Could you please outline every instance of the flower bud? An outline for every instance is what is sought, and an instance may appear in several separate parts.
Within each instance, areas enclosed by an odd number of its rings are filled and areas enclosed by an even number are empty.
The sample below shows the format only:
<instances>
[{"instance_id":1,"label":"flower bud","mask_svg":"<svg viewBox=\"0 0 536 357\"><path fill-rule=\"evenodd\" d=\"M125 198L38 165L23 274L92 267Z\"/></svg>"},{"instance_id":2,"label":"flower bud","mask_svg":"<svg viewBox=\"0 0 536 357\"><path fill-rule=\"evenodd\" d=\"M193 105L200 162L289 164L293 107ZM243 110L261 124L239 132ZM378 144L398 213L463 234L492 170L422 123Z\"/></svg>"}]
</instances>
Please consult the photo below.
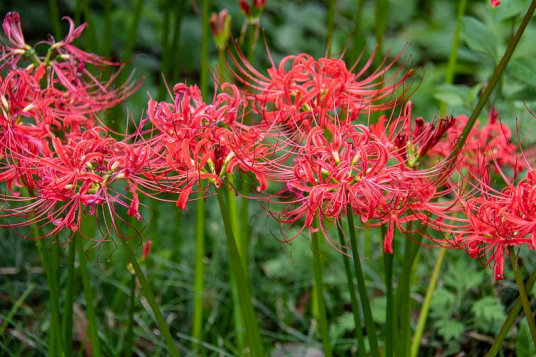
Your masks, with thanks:
<instances>
[{"instance_id":1,"label":"flower bud","mask_svg":"<svg viewBox=\"0 0 536 357\"><path fill-rule=\"evenodd\" d=\"M258 19L262 13L264 9L266 4L266 0L253 0L253 5L251 8L250 6L246 0L239 0L239 6L242 12L247 18L250 21L254 21Z\"/></svg>"},{"instance_id":2,"label":"flower bud","mask_svg":"<svg viewBox=\"0 0 536 357\"><path fill-rule=\"evenodd\" d=\"M210 25L214 40L217 47L220 51L224 50L230 37L231 29L231 21L232 17L229 15L227 10L222 10L219 14L213 13L210 19Z\"/></svg>"},{"instance_id":3,"label":"flower bud","mask_svg":"<svg viewBox=\"0 0 536 357\"><path fill-rule=\"evenodd\" d=\"M147 257L149 255L151 248L152 242L151 240L147 240L144 244L142 254L142 261L144 261Z\"/></svg>"}]
</instances>

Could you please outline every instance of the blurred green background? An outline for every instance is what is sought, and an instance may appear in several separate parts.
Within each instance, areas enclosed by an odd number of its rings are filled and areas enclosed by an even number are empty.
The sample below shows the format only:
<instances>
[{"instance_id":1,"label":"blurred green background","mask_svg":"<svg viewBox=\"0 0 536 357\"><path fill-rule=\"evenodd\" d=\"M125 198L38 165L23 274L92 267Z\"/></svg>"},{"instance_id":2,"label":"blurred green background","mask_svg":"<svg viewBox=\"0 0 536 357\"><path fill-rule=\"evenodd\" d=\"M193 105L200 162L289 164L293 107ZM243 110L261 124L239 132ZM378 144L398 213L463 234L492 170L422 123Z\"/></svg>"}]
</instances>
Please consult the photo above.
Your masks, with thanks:
<instances>
[{"instance_id":1,"label":"blurred green background","mask_svg":"<svg viewBox=\"0 0 536 357\"><path fill-rule=\"evenodd\" d=\"M404 48L418 70L419 88L412 98L415 114L430 120L438 114L441 102L447 103L449 114L470 114L480 94L530 3L526 0L506 0L494 10L486 0L469 1L462 27L462 36L454 85L445 85L445 72L456 23L457 0L391 0L384 20L387 26L383 49L392 59ZM216 71L218 58L215 45L211 42L209 63L200 63L201 32L200 2L172 0L144 1L136 37L131 36L130 26L137 1L112 0L108 2L57 0L59 14L90 23L79 43L82 48L120 61L132 40L134 60L128 65L145 83L123 106L134 119L141 118L149 98L168 97L161 92L163 68L170 87L177 82L198 83L201 65ZM250 275L255 305L264 339L272 348L275 357L293 349L311 348L309 353L321 353L311 309L312 253L307 236L298 237L292 245L283 247L273 236L280 237L279 226L255 202L250 206L252 234ZM494 283L492 271L460 251L450 251L447 256L435 296L421 351L422 356L456 356L463 350L469 356L482 355L488 349L517 295L513 273L506 268L505 281ZM191 204L182 215L170 205L153 209L157 214L148 231L153 247L146 265L157 298L184 356L191 356L191 333L195 248L195 205ZM38 356L47 354L49 316L47 287L35 242L22 240L7 230L0 230L0 319L4 319L15 302L31 284L35 284L0 340L0 356ZM260 21L263 31L255 52L255 65L263 74L269 66L264 40L276 64L285 56L306 52L318 58L326 53L326 3L321 1L296 1L268 0ZM204 344L200 354L204 356L236 356L227 251L220 214L214 198L207 198L207 240ZM129 273L122 251L115 252L111 243L90 251L92 286L98 292L95 303L104 356L120 355L126 330ZM535 120L525 108L535 109L536 63L536 23L532 21L488 106L495 105L502 120L513 128L518 118L522 142L532 141ZM326 300L332 340L336 355L355 356L354 327L342 257L326 244L322 247L325 264ZM365 48L365 58L375 47L375 2L365 0L357 30L361 36L356 44L352 37L356 30L357 1L337 0L331 52L338 56L348 47L346 58L353 56L355 49ZM53 32L48 1L1 0L0 15L14 10L20 13L27 42L33 44ZM362 239L363 262L379 332L383 334L385 303L381 271L382 246L380 232L372 230L370 246ZM163 356L166 349L145 302L142 297L135 315L136 352L141 356ZM435 248L423 248L418 259L412 294L417 314L438 252ZM502 351L504 356L535 356L525 321L513 329ZM238 8L238 1L212 1L211 12L227 9L232 16L232 34L238 41L245 19ZM86 325L83 293L79 283L75 319L76 342L82 354ZM534 268L536 259L532 253L523 250L522 256L528 272ZM395 250L395 278L401 270L402 243ZM106 35L106 6L111 20L111 38ZM162 46L171 41L179 30L177 46ZM68 24L63 20L61 31L66 34ZM66 263L66 252L62 247L62 264ZM177 30L177 11L182 22Z\"/></svg>"}]
</instances>

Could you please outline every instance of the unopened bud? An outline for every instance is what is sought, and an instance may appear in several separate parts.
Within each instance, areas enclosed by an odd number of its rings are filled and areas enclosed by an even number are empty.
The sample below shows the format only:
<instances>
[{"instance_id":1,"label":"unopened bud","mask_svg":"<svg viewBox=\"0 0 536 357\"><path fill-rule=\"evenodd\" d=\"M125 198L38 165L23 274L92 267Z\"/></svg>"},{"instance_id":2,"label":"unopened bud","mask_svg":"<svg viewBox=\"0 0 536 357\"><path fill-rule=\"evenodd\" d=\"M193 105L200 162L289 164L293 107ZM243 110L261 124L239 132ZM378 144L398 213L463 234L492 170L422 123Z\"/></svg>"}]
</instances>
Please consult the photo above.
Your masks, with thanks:
<instances>
[{"instance_id":1,"label":"unopened bud","mask_svg":"<svg viewBox=\"0 0 536 357\"><path fill-rule=\"evenodd\" d=\"M253 0L253 3L251 8L247 1L248 0L239 0L239 6L242 12L247 18L249 21L253 21L258 20L264 9L266 4L266 0Z\"/></svg>"},{"instance_id":2,"label":"unopened bud","mask_svg":"<svg viewBox=\"0 0 536 357\"><path fill-rule=\"evenodd\" d=\"M151 248L152 242L151 240L147 240L144 245L143 247L142 256L142 261L144 261L147 257L149 255Z\"/></svg>"},{"instance_id":3,"label":"unopened bud","mask_svg":"<svg viewBox=\"0 0 536 357\"><path fill-rule=\"evenodd\" d=\"M210 25L214 40L215 43L218 49L220 50L224 50L230 37L231 29L231 20L233 18L229 15L227 10L222 10L219 14L213 13L210 19Z\"/></svg>"}]
</instances>

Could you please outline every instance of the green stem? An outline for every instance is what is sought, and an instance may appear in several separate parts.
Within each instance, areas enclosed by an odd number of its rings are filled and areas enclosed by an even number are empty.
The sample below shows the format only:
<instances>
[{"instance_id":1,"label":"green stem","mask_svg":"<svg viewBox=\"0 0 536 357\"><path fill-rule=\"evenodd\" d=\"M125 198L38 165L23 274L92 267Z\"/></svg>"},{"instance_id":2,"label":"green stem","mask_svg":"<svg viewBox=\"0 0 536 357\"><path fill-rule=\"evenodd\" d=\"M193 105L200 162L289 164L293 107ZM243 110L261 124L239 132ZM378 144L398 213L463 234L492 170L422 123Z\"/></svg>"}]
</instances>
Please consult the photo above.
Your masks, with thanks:
<instances>
[{"instance_id":1,"label":"green stem","mask_svg":"<svg viewBox=\"0 0 536 357\"><path fill-rule=\"evenodd\" d=\"M353 41L350 62L352 65L358 58L360 53L365 46L365 42L361 34L362 18L363 10L366 0L357 0L357 9L354 24L353 36L352 43Z\"/></svg>"},{"instance_id":2,"label":"green stem","mask_svg":"<svg viewBox=\"0 0 536 357\"><path fill-rule=\"evenodd\" d=\"M76 243L79 259L79 264L81 273L86 304L86 315L88 322L88 326L90 338L92 354L95 357L101 356L101 352L100 341L98 335L98 328L96 318L95 308L93 304L94 298L94 293L90 283L90 278L87 266L87 258L84 246L84 239L77 239Z\"/></svg>"},{"instance_id":3,"label":"green stem","mask_svg":"<svg viewBox=\"0 0 536 357\"><path fill-rule=\"evenodd\" d=\"M375 324L373 318L372 311L367 291L365 278L361 264L358 248L353 215L351 209L348 209L347 214L350 236L353 259L358 286L359 295L360 295L363 312L367 334L369 341L371 356L376 357L380 356Z\"/></svg>"},{"instance_id":4,"label":"green stem","mask_svg":"<svg viewBox=\"0 0 536 357\"><path fill-rule=\"evenodd\" d=\"M125 348L125 357L132 357L133 353L133 333L134 321L135 303L136 301L135 296L136 278L134 274L132 274L130 284L130 298L128 316L129 317L128 321L127 334Z\"/></svg>"},{"instance_id":5,"label":"green stem","mask_svg":"<svg viewBox=\"0 0 536 357\"><path fill-rule=\"evenodd\" d=\"M530 307L530 303L525 289L521 275L516 263L516 254L514 248L511 246L509 246L508 250L510 257L512 268L515 274L515 277L524 311L530 330L535 347L536 347L536 326L533 314Z\"/></svg>"},{"instance_id":6,"label":"green stem","mask_svg":"<svg viewBox=\"0 0 536 357\"><path fill-rule=\"evenodd\" d=\"M491 347L486 356L487 357L495 357L500 349L506 336L515 322L518 315L522 308L522 301L520 296L516 301L508 316L503 325L500 331L497 335ZM536 267L532 273L525 285L525 291L531 291L534 286L536 282Z\"/></svg>"},{"instance_id":7,"label":"green stem","mask_svg":"<svg viewBox=\"0 0 536 357\"><path fill-rule=\"evenodd\" d=\"M358 347L358 356L366 356L366 352L363 333L362 329L362 325L359 306L356 294L356 291L354 283L354 279L349 256L348 257L345 245L346 244L344 235L341 225L336 223L337 225L341 246L347 278L348 288L350 293L352 310L353 311L355 326L357 343Z\"/></svg>"},{"instance_id":8,"label":"green stem","mask_svg":"<svg viewBox=\"0 0 536 357\"><path fill-rule=\"evenodd\" d=\"M453 43L448 62L445 79L445 84L452 84L454 80L455 72L456 68L457 56L460 40L461 28L462 19L465 11L467 0L460 0L458 5L457 22L454 36ZM447 104L442 101L440 113L445 116L447 112Z\"/></svg>"},{"instance_id":9,"label":"green stem","mask_svg":"<svg viewBox=\"0 0 536 357\"><path fill-rule=\"evenodd\" d=\"M209 35L210 29L209 25L210 7L210 0L202 0L202 36L201 49L200 88L202 95L205 100L208 100L207 96L208 92L208 64Z\"/></svg>"},{"instance_id":10,"label":"green stem","mask_svg":"<svg viewBox=\"0 0 536 357\"><path fill-rule=\"evenodd\" d=\"M234 182L234 177L232 174L228 174L227 199L230 219L233 232L237 241L239 253L244 267L248 267L248 262L245 261L244 243L241 239L242 235L238 214L238 210ZM235 279L232 267L232 264L229 264L230 273L232 282L231 291L234 305L234 309L233 313L234 317L235 329L239 351L243 351L245 347L244 342L243 321L240 313L238 293L236 289ZM220 67L222 64L222 54L220 50ZM246 278L248 277L247 270L246 273ZM248 249L246 244L245 249Z\"/></svg>"},{"instance_id":11,"label":"green stem","mask_svg":"<svg viewBox=\"0 0 536 357\"><path fill-rule=\"evenodd\" d=\"M453 150L447 159L450 163L449 168L453 166L458 155L464 145L473 126L499 80L514 52L536 8L536 0L533 0L519 28L494 72L488 84L480 98L467 123L461 135L457 141Z\"/></svg>"},{"instance_id":12,"label":"green stem","mask_svg":"<svg viewBox=\"0 0 536 357\"><path fill-rule=\"evenodd\" d=\"M62 38L61 30L61 26L58 7L57 2L56 0L49 0L48 3L49 4L50 16L52 23L53 30L55 39L56 41L60 41Z\"/></svg>"},{"instance_id":13,"label":"green stem","mask_svg":"<svg viewBox=\"0 0 536 357\"><path fill-rule=\"evenodd\" d=\"M378 66L383 60L383 42L384 38L387 28L387 23L388 21L387 16L389 8L389 0L375 0L375 20L374 31L376 39L377 45L377 53L375 58L375 62Z\"/></svg>"},{"instance_id":14,"label":"green stem","mask_svg":"<svg viewBox=\"0 0 536 357\"><path fill-rule=\"evenodd\" d=\"M143 292L152 310L160 330L165 340L170 355L174 357L179 357L179 354L165 320L162 314L154 296L151 290L150 285L139 265L135 256L127 242L123 239L119 239L126 253L128 261L132 266L134 268L135 274L139 282Z\"/></svg>"},{"instance_id":15,"label":"green stem","mask_svg":"<svg viewBox=\"0 0 536 357\"><path fill-rule=\"evenodd\" d=\"M314 281L314 289L316 304L318 311L318 322L320 329L324 351L324 355L328 357L332 356L331 342L330 342L326 308L323 294L324 292L322 273L322 255L320 251L320 240L324 238L320 226L319 219L315 219L315 225L318 230L317 232L312 234L313 263Z\"/></svg>"},{"instance_id":16,"label":"green stem","mask_svg":"<svg viewBox=\"0 0 536 357\"><path fill-rule=\"evenodd\" d=\"M398 286L396 291L395 314L396 348L395 355L403 357L410 355L411 323L411 282L414 270L413 268L420 246L420 236L414 237L417 241L407 238L405 244L404 259L402 269L402 275L398 283Z\"/></svg>"},{"instance_id":17,"label":"green stem","mask_svg":"<svg viewBox=\"0 0 536 357\"><path fill-rule=\"evenodd\" d=\"M335 15L335 0L328 0L328 5L326 21L327 35L327 40L326 42L328 46L328 57L331 53L331 43L333 40L334 17Z\"/></svg>"},{"instance_id":18,"label":"green stem","mask_svg":"<svg viewBox=\"0 0 536 357\"><path fill-rule=\"evenodd\" d=\"M166 97L166 90L165 79L169 80L168 75L169 70L168 70L170 58L169 38L171 14L170 8L172 7L172 0L166 0L164 4L165 7L164 12L164 18L162 23L161 34L161 64L159 77L159 81L158 100L163 101ZM163 80L161 77L162 75L164 78Z\"/></svg>"},{"instance_id":19,"label":"green stem","mask_svg":"<svg viewBox=\"0 0 536 357\"><path fill-rule=\"evenodd\" d=\"M182 21L184 16L185 10L185 0L179 0L174 4L176 4L175 15L175 23L172 41L173 59L174 63L173 67L170 62L169 73L171 80L172 78L172 83L178 83L180 76L180 63L179 61L181 56L180 47L180 38Z\"/></svg>"},{"instance_id":20,"label":"green stem","mask_svg":"<svg viewBox=\"0 0 536 357\"><path fill-rule=\"evenodd\" d=\"M446 255L447 249L442 248L436 262L425 296L420 312L417 326L416 330L414 334L413 341L411 347L411 357L417 357L420 349L422 337L424 332L428 315L435 290L439 279L439 275L441 270L442 265Z\"/></svg>"},{"instance_id":21,"label":"green stem","mask_svg":"<svg viewBox=\"0 0 536 357\"><path fill-rule=\"evenodd\" d=\"M385 278L386 294L386 317L385 348L385 352L384 356L392 357L393 354L395 331L393 320L394 320L394 307L393 284L393 266L394 254L390 253L384 251L383 256ZM386 229L385 225L382 225L382 235L385 236L386 234Z\"/></svg>"},{"instance_id":22,"label":"green stem","mask_svg":"<svg viewBox=\"0 0 536 357\"><path fill-rule=\"evenodd\" d=\"M261 337L252 302L248 282L241 263L241 259L239 253L233 233L230 218L224 200L223 192L221 188L217 188L217 195L228 243L231 262L232 263L238 289L240 304L246 328L250 350L252 356L264 356Z\"/></svg>"},{"instance_id":23,"label":"green stem","mask_svg":"<svg viewBox=\"0 0 536 357\"><path fill-rule=\"evenodd\" d=\"M66 281L66 291L64 304L63 317L64 346L65 356L68 357L72 356L73 340L73 300L75 280L75 262L76 240L77 238L75 234L68 246L67 278Z\"/></svg>"},{"instance_id":24,"label":"green stem","mask_svg":"<svg viewBox=\"0 0 536 357\"><path fill-rule=\"evenodd\" d=\"M104 5L104 31L103 44L102 55L105 57L111 57L112 37L112 22L111 15L112 11L111 8L112 4L112 0L105 0Z\"/></svg>"},{"instance_id":25,"label":"green stem","mask_svg":"<svg viewBox=\"0 0 536 357\"><path fill-rule=\"evenodd\" d=\"M52 264L52 254L51 250L47 245L44 239L40 243L42 257L46 275L47 283L49 289L50 301L50 316L51 320L50 333L50 341L49 354L60 356L61 354L62 347L61 336L60 314L59 301L59 290L54 278L54 270Z\"/></svg>"},{"instance_id":26,"label":"green stem","mask_svg":"<svg viewBox=\"0 0 536 357\"><path fill-rule=\"evenodd\" d=\"M203 193L203 187L201 187L198 200L196 206L196 249L195 272L194 290L195 294L194 299L194 308L192 332L192 336L196 341L200 341L203 323L203 307L204 285L204 275L205 265L204 261L205 255L205 207ZM196 352L200 345L194 341L194 348Z\"/></svg>"},{"instance_id":27,"label":"green stem","mask_svg":"<svg viewBox=\"0 0 536 357\"><path fill-rule=\"evenodd\" d=\"M136 43L140 17L144 4L144 0L137 0L135 4L135 8L132 16L132 20L130 24L129 31L129 35L128 35L123 54L123 61L127 61L131 59L134 47Z\"/></svg>"}]
</instances>

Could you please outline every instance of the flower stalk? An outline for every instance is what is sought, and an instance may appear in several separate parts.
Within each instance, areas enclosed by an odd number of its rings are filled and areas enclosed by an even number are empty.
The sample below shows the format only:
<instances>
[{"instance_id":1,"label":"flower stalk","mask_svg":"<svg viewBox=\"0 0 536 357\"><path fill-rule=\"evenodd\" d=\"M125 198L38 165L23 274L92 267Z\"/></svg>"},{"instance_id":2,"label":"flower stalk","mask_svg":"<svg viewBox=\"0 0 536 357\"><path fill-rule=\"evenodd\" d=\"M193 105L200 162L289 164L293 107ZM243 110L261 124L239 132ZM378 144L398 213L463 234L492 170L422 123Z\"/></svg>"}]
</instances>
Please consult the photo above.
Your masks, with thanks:
<instances>
[{"instance_id":1,"label":"flower stalk","mask_svg":"<svg viewBox=\"0 0 536 357\"><path fill-rule=\"evenodd\" d=\"M313 255L314 289L316 305L318 312L318 322L322 339L324 354L327 357L331 357L332 353L331 344L329 336L329 331L325 303L323 293L324 295L324 290L322 274L322 255L320 251L320 240L323 238L320 226L319 219L316 219L318 231L311 234Z\"/></svg>"}]
</instances>

